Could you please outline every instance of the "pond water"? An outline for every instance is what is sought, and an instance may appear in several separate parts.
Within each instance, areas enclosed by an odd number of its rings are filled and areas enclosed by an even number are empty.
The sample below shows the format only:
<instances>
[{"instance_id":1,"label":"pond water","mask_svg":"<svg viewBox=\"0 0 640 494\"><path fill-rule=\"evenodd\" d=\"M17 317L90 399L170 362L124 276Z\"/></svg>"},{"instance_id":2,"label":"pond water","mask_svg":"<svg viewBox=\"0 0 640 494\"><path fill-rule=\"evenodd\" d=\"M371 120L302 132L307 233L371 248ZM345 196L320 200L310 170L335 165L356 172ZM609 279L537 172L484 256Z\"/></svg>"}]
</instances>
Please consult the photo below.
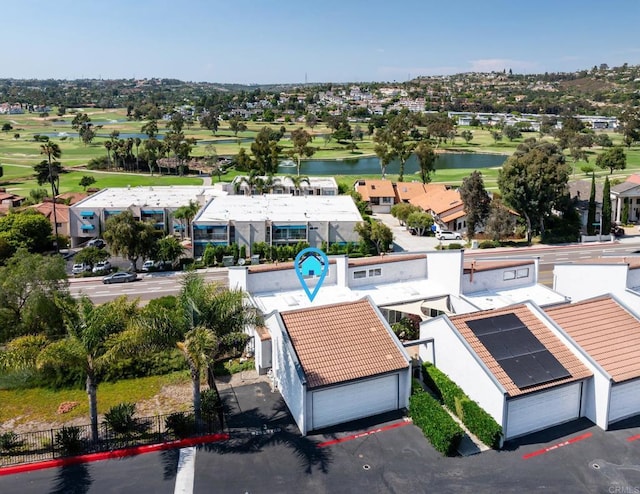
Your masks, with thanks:
<instances>
[{"instance_id":1,"label":"pond water","mask_svg":"<svg viewBox=\"0 0 640 494\"><path fill-rule=\"evenodd\" d=\"M381 174L381 170L379 160L376 156L341 160L306 160L301 163L300 175L372 175ZM445 169L478 169L496 167L500 167L508 157L504 155L460 153L443 153L438 155L435 165L436 170ZM405 164L405 174L412 174L420 171L417 159L414 154ZM285 174L289 168L295 172L295 163L288 161L280 164L279 171ZM387 174L397 174L399 170L399 162L394 161L387 168Z\"/></svg>"}]
</instances>

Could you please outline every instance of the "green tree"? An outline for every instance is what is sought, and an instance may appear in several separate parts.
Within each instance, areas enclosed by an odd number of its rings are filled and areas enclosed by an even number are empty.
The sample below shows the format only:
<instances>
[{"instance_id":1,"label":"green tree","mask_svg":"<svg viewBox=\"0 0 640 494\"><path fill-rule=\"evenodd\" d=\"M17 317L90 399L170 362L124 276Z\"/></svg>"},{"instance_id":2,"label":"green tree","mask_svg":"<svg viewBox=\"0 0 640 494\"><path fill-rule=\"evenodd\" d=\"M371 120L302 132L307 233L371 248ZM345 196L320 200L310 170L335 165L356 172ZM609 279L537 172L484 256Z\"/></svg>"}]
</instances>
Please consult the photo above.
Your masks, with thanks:
<instances>
[{"instance_id":1,"label":"green tree","mask_svg":"<svg viewBox=\"0 0 640 494\"><path fill-rule=\"evenodd\" d=\"M196 215L200 208L199 204L191 199L188 204L180 207L174 212L173 217L179 221L181 225L181 232L183 239L185 230L190 238L191 234L191 222Z\"/></svg>"},{"instance_id":2,"label":"green tree","mask_svg":"<svg viewBox=\"0 0 640 494\"><path fill-rule=\"evenodd\" d=\"M11 212L7 215L0 218L0 232L5 240L15 249L23 247L34 253L40 253L48 251L51 247L51 237L52 231L51 222L43 215L37 211L32 209L28 209L18 212Z\"/></svg>"},{"instance_id":3,"label":"green tree","mask_svg":"<svg viewBox=\"0 0 640 494\"><path fill-rule=\"evenodd\" d=\"M438 157L431 145L426 141L422 141L416 146L415 151L416 156L420 169L420 178L422 183L426 184L431 182L431 174L435 172L435 163Z\"/></svg>"},{"instance_id":4,"label":"green tree","mask_svg":"<svg viewBox=\"0 0 640 494\"><path fill-rule=\"evenodd\" d=\"M130 351L151 351L177 346L182 353L189 367L192 381L193 408L196 416L196 423L200 424L201 383L203 372L207 371L209 388L215 389L215 381L213 371L213 364L220 359L241 352L249 338L245 331L247 327L263 323L259 311L247 303L247 294L240 290L234 290L215 284L207 284L201 276L194 272L190 272L184 277L176 308L172 309L155 308L151 316L140 319L131 338L127 339L122 346ZM118 341L114 347L116 351L120 345ZM179 317L174 317L177 310Z\"/></svg>"},{"instance_id":5,"label":"green tree","mask_svg":"<svg viewBox=\"0 0 640 494\"><path fill-rule=\"evenodd\" d=\"M80 186L85 190L96 182L96 179L92 176L83 175L79 183Z\"/></svg>"},{"instance_id":6,"label":"green tree","mask_svg":"<svg viewBox=\"0 0 640 494\"><path fill-rule=\"evenodd\" d=\"M400 202L396 204L391 207L391 215L397 219L401 225L405 225L410 214L420 209L409 203Z\"/></svg>"},{"instance_id":7,"label":"green tree","mask_svg":"<svg viewBox=\"0 0 640 494\"><path fill-rule=\"evenodd\" d=\"M596 165L602 169L610 168L610 174L612 174L614 170L622 170L626 169L626 154L621 146L614 146L616 147L608 148L596 157Z\"/></svg>"},{"instance_id":8,"label":"green tree","mask_svg":"<svg viewBox=\"0 0 640 494\"><path fill-rule=\"evenodd\" d=\"M469 239L473 239L477 228L485 223L489 215L491 199L485 188L482 173L476 170L463 179L459 192L464 205L464 210L466 215L467 235Z\"/></svg>"},{"instance_id":9,"label":"green tree","mask_svg":"<svg viewBox=\"0 0 640 494\"><path fill-rule=\"evenodd\" d=\"M522 137L521 131L516 127L512 125L505 125L503 128L503 134L510 142L514 141L514 140Z\"/></svg>"},{"instance_id":10,"label":"green tree","mask_svg":"<svg viewBox=\"0 0 640 494\"><path fill-rule=\"evenodd\" d=\"M62 154L59 144L49 141L40 146L40 154L45 155L47 159L34 167L36 174L36 179L39 186L47 183L51 184L52 192L54 199L59 193L59 175L63 171L62 167L58 161Z\"/></svg>"},{"instance_id":11,"label":"green tree","mask_svg":"<svg viewBox=\"0 0 640 494\"><path fill-rule=\"evenodd\" d=\"M366 244L373 246L377 254L379 255L383 252L389 251L393 242L393 234L390 228L381 222L371 219L369 221L365 221L358 223L353 230L360 235L362 241Z\"/></svg>"},{"instance_id":12,"label":"green tree","mask_svg":"<svg viewBox=\"0 0 640 494\"><path fill-rule=\"evenodd\" d=\"M461 136L467 144L469 144L473 138L473 134L472 132L468 130L465 130L461 132Z\"/></svg>"},{"instance_id":13,"label":"green tree","mask_svg":"<svg viewBox=\"0 0 640 494\"><path fill-rule=\"evenodd\" d=\"M310 181L309 177L297 175L295 176L288 175L287 178L291 180L294 188L294 195L301 195L302 191L302 185L304 182L308 186L310 185Z\"/></svg>"},{"instance_id":14,"label":"green tree","mask_svg":"<svg viewBox=\"0 0 640 494\"><path fill-rule=\"evenodd\" d=\"M293 145L291 156L296 159L297 167L297 175L300 176L300 165L302 157L311 157L315 152L315 148L308 145L312 140L312 136L302 128L300 128L291 132L291 141Z\"/></svg>"},{"instance_id":15,"label":"green tree","mask_svg":"<svg viewBox=\"0 0 640 494\"><path fill-rule=\"evenodd\" d=\"M157 122L155 119L151 119L143 125L141 129L141 132L146 134L149 140L150 139L155 138L158 134L158 127Z\"/></svg>"},{"instance_id":16,"label":"green tree","mask_svg":"<svg viewBox=\"0 0 640 494\"><path fill-rule=\"evenodd\" d=\"M605 179L603 190L602 215L601 219L602 225L602 232L608 235L611 230L612 210L612 205L610 191L610 184L608 176L606 176Z\"/></svg>"},{"instance_id":17,"label":"green tree","mask_svg":"<svg viewBox=\"0 0 640 494\"><path fill-rule=\"evenodd\" d=\"M69 298L67 277L64 260L58 256L45 256L30 253L24 248L18 250L7 262L6 266L0 267L0 343L21 335L32 334L59 335L62 327L62 316L56 305L56 300Z\"/></svg>"},{"instance_id":18,"label":"green tree","mask_svg":"<svg viewBox=\"0 0 640 494\"><path fill-rule=\"evenodd\" d=\"M390 118L389 122L386 128L379 130L374 137L376 145L374 149L376 153L381 160L386 159L390 161L396 159L400 162L398 181L402 183L404 176L404 170L406 162L414 151L415 143L410 140L410 133L414 126L409 113L405 110Z\"/></svg>"},{"instance_id":19,"label":"green tree","mask_svg":"<svg viewBox=\"0 0 640 494\"><path fill-rule=\"evenodd\" d=\"M97 392L99 371L104 365L112 360L109 343L114 336L125 331L129 323L138 314L137 301L130 301L124 296L96 307L86 296L77 301L66 301L61 306L64 315L66 334L64 338L50 343L37 355L36 364L39 369L51 368L56 369L81 369L86 375L86 390L88 397L92 437L93 443L98 441L98 421Z\"/></svg>"},{"instance_id":20,"label":"green tree","mask_svg":"<svg viewBox=\"0 0 640 494\"><path fill-rule=\"evenodd\" d=\"M215 135L218 129L219 123L219 116L215 112L211 111L203 112L199 119L200 125L201 127L206 129L210 131Z\"/></svg>"},{"instance_id":21,"label":"green tree","mask_svg":"<svg viewBox=\"0 0 640 494\"><path fill-rule=\"evenodd\" d=\"M12 125L10 123L6 122L2 125L2 131L6 133L7 133L13 129Z\"/></svg>"},{"instance_id":22,"label":"green tree","mask_svg":"<svg viewBox=\"0 0 640 494\"><path fill-rule=\"evenodd\" d=\"M596 175L592 174L592 178L590 195L588 204L587 227L587 235L594 235L596 232L596 193L595 176Z\"/></svg>"},{"instance_id":23,"label":"green tree","mask_svg":"<svg viewBox=\"0 0 640 494\"><path fill-rule=\"evenodd\" d=\"M110 248L113 254L125 257L130 261L132 270L137 270L137 262L140 257L149 257L156 247L156 237L153 225L136 220L130 210L127 210L117 215L112 217L107 220L104 235L105 240L109 243Z\"/></svg>"},{"instance_id":24,"label":"green tree","mask_svg":"<svg viewBox=\"0 0 640 494\"><path fill-rule=\"evenodd\" d=\"M415 230L417 235L422 236L426 235L427 232L430 231L432 226L434 222L432 215L428 213L421 211L413 211L408 215L406 223L408 227Z\"/></svg>"},{"instance_id":25,"label":"green tree","mask_svg":"<svg viewBox=\"0 0 640 494\"><path fill-rule=\"evenodd\" d=\"M254 141L251 145L251 150L255 163L255 169L259 175L267 175L277 173L279 162L279 155L282 148L277 144L281 138L281 134L267 127L263 127L258 133Z\"/></svg>"},{"instance_id":26,"label":"green tree","mask_svg":"<svg viewBox=\"0 0 640 494\"><path fill-rule=\"evenodd\" d=\"M241 118L236 116L237 117L232 117L228 122L230 130L233 132L235 137L237 137L238 132L242 132L246 130L247 128L246 124L243 122Z\"/></svg>"},{"instance_id":27,"label":"green tree","mask_svg":"<svg viewBox=\"0 0 640 494\"><path fill-rule=\"evenodd\" d=\"M172 235L168 235L157 241L157 258L162 261L169 262L174 265L179 258L184 255L185 249L178 239L177 239Z\"/></svg>"},{"instance_id":28,"label":"green tree","mask_svg":"<svg viewBox=\"0 0 640 494\"><path fill-rule=\"evenodd\" d=\"M549 216L555 205L565 193L570 172L561 149L553 143L530 141L519 145L515 153L507 159L499 173L498 184L503 200L525 219L527 230L527 239L530 244L534 230L544 234L544 219Z\"/></svg>"},{"instance_id":29,"label":"green tree","mask_svg":"<svg viewBox=\"0 0 640 494\"><path fill-rule=\"evenodd\" d=\"M485 229L485 233L491 237L494 241L502 240L511 236L514 232L516 224L515 216L511 212L499 199L494 199L491 204L490 212Z\"/></svg>"},{"instance_id":30,"label":"green tree","mask_svg":"<svg viewBox=\"0 0 640 494\"><path fill-rule=\"evenodd\" d=\"M108 260L110 256L108 252L103 249L99 249L98 247L90 246L84 248L78 252L74 257L74 262L79 263L84 263L92 267L99 262Z\"/></svg>"}]
</instances>

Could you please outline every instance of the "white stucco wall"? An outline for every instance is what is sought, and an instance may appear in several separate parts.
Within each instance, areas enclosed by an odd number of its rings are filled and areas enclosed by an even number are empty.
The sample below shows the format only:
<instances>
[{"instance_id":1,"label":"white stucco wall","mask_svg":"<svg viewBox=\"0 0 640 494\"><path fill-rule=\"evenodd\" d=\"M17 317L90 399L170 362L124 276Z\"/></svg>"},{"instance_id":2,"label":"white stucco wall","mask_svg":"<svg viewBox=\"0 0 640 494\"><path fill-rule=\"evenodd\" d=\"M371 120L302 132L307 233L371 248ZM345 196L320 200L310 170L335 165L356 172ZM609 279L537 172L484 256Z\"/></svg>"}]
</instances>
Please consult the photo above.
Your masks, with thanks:
<instances>
[{"instance_id":1,"label":"white stucco wall","mask_svg":"<svg viewBox=\"0 0 640 494\"><path fill-rule=\"evenodd\" d=\"M443 315L434 319L422 322L420 328L420 339L427 338L434 338L433 353L435 357L434 365L452 379L473 400L477 402L485 410L500 424L504 424L505 393L501 386L475 357L470 349L457 334ZM420 349L420 358L424 361L432 361L432 349L421 344Z\"/></svg>"},{"instance_id":2,"label":"white stucco wall","mask_svg":"<svg viewBox=\"0 0 640 494\"><path fill-rule=\"evenodd\" d=\"M488 290L494 290L498 289L502 290L522 286L526 286L536 282L537 264L537 260L533 263L521 266L496 269L481 271L475 271L472 277L471 273L465 273L462 277L462 287L463 293L470 293Z\"/></svg>"},{"instance_id":3,"label":"white stucco wall","mask_svg":"<svg viewBox=\"0 0 640 494\"><path fill-rule=\"evenodd\" d=\"M461 294L461 281L463 270L463 256L464 252L460 250L452 251L440 251L430 252L427 256L427 271L429 279L437 281L449 294L457 296Z\"/></svg>"},{"instance_id":4,"label":"white stucco wall","mask_svg":"<svg viewBox=\"0 0 640 494\"><path fill-rule=\"evenodd\" d=\"M627 274L628 268L626 264L555 264L553 274L553 289L557 292L568 297L573 301L578 301L609 293L616 293L624 290L627 285Z\"/></svg>"},{"instance_id":5,"label":"white stucco wall","mask_svg":"<svg viewBox=\"0 0 640 494\"><path fill-rule=\"evenodd\" d=\"M273 315L266 320L265 324L272 335L273 363L273 374L277 387L281 394L302 434L306 434L308 427L305 417L306 385L303 381L301 369L287 335L281 329L279 315Z\"/></svg>"},{"instance_id":6,"label":"white stucco wall","mask_svg":"<svg viewBox=\"0 0 640 494\"><path fill-rule=\"evenodd\" d=\"M628 288L640 287L640 268L637 268L628 270L627 287Z\"/></svg>"},{"instance_id":7,"label":"white stucco wall","mask_svg":"<svg viewBox=\"0 0 640 494\"><path fill-rule=\"evenodd\" d=\"M427 262L426 255L424 259L415 259L398 262L393 262L370 264L349 267L347 279L349 288L355 288L375 284L382 284L413 280L422 280L427 278ZM354 273L365 271L366 276L362 278L354 278ZM374 275L369 271L373 271L380 269L380 275Z\"/></svg>"}]
</instances>

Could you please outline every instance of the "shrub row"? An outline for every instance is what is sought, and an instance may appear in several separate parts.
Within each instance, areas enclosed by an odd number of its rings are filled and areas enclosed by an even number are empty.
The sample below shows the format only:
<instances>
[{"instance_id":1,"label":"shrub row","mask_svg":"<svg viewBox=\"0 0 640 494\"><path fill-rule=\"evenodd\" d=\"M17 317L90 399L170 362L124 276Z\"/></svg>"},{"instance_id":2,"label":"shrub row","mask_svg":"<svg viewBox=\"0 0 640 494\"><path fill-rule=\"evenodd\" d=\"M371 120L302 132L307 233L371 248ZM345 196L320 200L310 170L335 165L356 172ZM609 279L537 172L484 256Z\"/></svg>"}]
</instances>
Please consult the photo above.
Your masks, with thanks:
<instances>
[{"instance_id":1,"label":"shrub row","mask_svg":"<svg viewBox=\"0 0 640 494\"><path fill-rule=\"evenodd\" d=\"M491 416L474 401L469 398L458 385L453 382L448 376L429 363L424 363L423 368L423 374L425 382L442 400L447 407L460 418L466 427L484 443L493 448L499 448L502 432L502 428Z\"/></svg>"},{"instance_id":2,"label":"shrub row","mask_svg":"<svg viewBox=\"0 0 640 494\"><path fill-rule=\"evenodd\" d=\"M444 455L449 456L455 455L461 440L464 434L462 429L442 407L440 403L428 393L421 390L410 397L409 412L414 424L420 428L425 436L431 443L435 449Z\"/></svg>"},{"instance_id":3,"label":"shrub row","mask_svg":"<svg viewBox=\"0 0 640 494\"><path fill-rule=\"evenodd\" d=\"M501 242L492 240L484 240L478 244L478 248L481 249L486 249L499 247L501 246Z\"/></svg>"}]
</instances>

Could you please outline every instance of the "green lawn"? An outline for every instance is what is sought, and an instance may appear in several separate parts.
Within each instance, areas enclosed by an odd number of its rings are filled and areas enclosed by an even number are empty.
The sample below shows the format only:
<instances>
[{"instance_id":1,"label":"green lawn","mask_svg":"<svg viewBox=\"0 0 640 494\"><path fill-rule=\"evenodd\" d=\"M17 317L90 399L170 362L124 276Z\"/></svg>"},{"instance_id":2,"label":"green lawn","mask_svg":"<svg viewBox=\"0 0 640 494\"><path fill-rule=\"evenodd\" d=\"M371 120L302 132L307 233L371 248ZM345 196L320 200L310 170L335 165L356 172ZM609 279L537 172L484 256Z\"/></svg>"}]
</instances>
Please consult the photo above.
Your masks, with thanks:
<instances>
[{"instance_id":1,"label":"green lawn","mask_svg":"<svg viewBox=\"0 0 640 494\"><path fill-rule=\"evenodd\" d=\"M89 421L89 408L87 394L83 389L68 389L56 391L45 389L36 388L20 390L0 390L0 423L13 419L18 423L25 423L30 421L47 422L64 422L85 416L88 425ZM165 375L134 379L122 380L115 383L103 383L98 386L98 413L103 413L113 406L123 402L137 402L149 399L160 392L163 386L175 384L182 384L190 382L190 378L186 372L177 372ZM80 404L68 413L60 416L56 412L58 407L62 402L75 401ZM189 407L190 403L185 403L185 409Z\"/></svg>"}]
</instances>

